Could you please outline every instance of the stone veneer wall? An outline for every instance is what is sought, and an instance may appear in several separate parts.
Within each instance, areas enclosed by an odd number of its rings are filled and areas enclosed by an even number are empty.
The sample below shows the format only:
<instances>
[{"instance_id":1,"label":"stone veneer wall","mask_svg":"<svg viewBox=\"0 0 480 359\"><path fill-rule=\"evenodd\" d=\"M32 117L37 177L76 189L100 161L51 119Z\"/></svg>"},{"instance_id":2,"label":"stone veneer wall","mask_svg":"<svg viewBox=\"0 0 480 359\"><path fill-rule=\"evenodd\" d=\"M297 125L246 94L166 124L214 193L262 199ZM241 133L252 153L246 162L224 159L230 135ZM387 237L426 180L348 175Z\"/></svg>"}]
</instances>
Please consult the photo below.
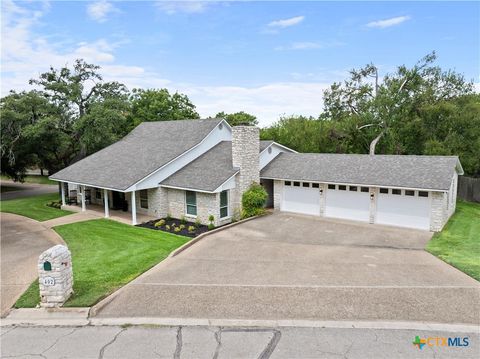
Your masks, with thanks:
<instances>
[{"instance_id":1,"label":"stone veneer wall","mask_svg":"<svg viewBox=\"0 0 480 359\"><path fill-rule=\"evenodd\" d=\"M234 126L232 129L232 163L234 167L240 168L240 172L237 176L238 180L236 189L232 192L236 192L232 197L235 208L241 211L241 195L249 188L252 183L260 183L259 156L260 143L259 140L259 128L254 126Z\"/></svg>"},{"instance_id":2,"label":"stone veneer wall","mask_svg":"<svg viewBox=\"0 0 480 359\"><path fill-rule=\"evenodd\" d=\"M202 224L209 225L208 216L213 215L215 219L214 224L217 226L231 222L231 218L220 220L220 193L208 193L196 192L197 200L197 218ZM189 218L186 214L185 191L183 190L174 189L168 188L168 202L169 206L168 213L174 218L180 218L184 217ZM232 210L232 206L230 202L230 214Z\"/></svg>"},{"instance_id":3,"label":"stone veneer wall","mask_svg":"<svg viewBox=\"0 0 480 359\"><path fill-rule=\"evenodd\" d=\"M281 210L281 206L283 189L284 182L280 180L274 180L274 210L278 211Z\"/></svg>"},{"instance_id":4,"label":"stone veneer wall","mask_svg":"<svg viewBox=\"0 0 480 359\"><path fill-rule=\"evenodd\" d=\"M433 231L440 231L443 227L446 221L447 217L447 193L443 192L430 192L432 198L431 207L430 230Z\"/></svg>"}]
</instances>

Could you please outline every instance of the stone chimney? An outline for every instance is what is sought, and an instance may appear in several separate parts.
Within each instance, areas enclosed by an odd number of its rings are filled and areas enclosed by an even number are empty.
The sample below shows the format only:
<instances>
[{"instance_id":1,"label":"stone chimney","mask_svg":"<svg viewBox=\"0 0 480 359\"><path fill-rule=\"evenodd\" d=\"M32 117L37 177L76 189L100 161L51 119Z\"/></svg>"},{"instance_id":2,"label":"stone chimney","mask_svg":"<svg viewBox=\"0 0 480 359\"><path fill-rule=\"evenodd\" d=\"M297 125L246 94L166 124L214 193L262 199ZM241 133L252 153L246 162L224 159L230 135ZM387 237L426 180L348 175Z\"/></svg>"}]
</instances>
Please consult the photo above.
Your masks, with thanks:
<instances>
[{"instance_id":1,"label":"stone chimney","mask_svg":"<svg viewBox=\"0 0 480 359\"><path fill-rule=\"evenodd\" d=\"M232 158L233 166L239 168L241 172L237 176L237 189L238 189L236 201L237 207L240 207L242 194L248 189L253 182L259 183L260 179L259 160L259 150L260 146L259 133L259 128L254 126L234 126L232 129Z\"/></svg>"}]
</instances>

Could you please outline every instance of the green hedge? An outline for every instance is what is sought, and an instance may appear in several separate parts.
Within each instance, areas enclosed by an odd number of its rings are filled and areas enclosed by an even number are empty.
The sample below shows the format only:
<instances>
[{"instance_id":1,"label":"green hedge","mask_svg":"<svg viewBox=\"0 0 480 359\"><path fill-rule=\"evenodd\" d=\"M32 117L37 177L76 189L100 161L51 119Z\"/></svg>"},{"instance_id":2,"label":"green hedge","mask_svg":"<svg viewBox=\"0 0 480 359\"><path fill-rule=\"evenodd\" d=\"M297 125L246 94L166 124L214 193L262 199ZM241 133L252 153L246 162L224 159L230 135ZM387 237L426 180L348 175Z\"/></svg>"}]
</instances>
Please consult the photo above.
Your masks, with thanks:
<instances>
[{"instance_id":1,"label":"green hedge","mask_svg":"<svg viewBox=\"0 0 480 359\"><path fill-rule=\"evenodd\" d=\"M255 183L250 186L250 188L242 194L242 218L246 218L263 214L265 211L265 206L268 196L268 195L264 188L259 184Z\"/></svg>"}]
</instances>

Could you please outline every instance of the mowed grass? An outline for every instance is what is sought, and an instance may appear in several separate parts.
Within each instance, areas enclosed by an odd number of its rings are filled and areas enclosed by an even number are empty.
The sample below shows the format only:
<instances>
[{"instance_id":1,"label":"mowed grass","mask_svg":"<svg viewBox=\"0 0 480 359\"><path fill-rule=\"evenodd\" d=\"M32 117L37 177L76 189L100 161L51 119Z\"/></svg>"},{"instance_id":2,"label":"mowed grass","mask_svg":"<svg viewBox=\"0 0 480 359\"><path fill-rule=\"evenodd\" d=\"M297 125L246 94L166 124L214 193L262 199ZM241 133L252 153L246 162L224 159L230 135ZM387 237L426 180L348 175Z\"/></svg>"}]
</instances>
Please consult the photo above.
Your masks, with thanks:
<instances>
[{"instance_id":1,"label":"mowed grass","mask_svg":"<svg viewBox=\"0 0 480 359\"><path fill-rule=\"evenodd\" d=\"M436 233L428 244L426 250L431 253L467 274L479 281L480 281L480 204L458 201L455 214L450 219L446 226L440 233Z\"/></svg>"},{"instance_id":2,"label":"mowed grass","mask_svg":"<svg viewBox=\"0 0 480 359\"><path fill-rule=\"evenodd\" d=\"M58 185L58 182L48 179L48 176L34 175L26 175L24 179L24 183L41 184L54 185ZM5 180L11 180L11 178L7 176L3 175L1 175L0 179Z\"/></svg>"},{"instance_id":3,"label":"mowed grass","mask_svg":"<svg viewBox=\"0 0 480 359\"><path fill-rule=\"evenodd\" d=\"M104 219L100 219L59 226L54 228L66 242L72 254L74 281L74 295L66 302L65 306L72 307L79 307L90 306L96 303L164 259L175 249L187 242L190 238L151 229L136 227ZM39 301L38 279L30 287L15 304L16 307L35 307Z\"/></svg>"},{"instance_id":4,"label":"mowed grass","mask_svg":"<svg viewBox=\"0 0 480 359\"><path fill-rule=\"evenodd\" d=\"M16 214L31 218L38 221L44 221L72 214L74 212L59 209L47 206L49 202L61 200L56 192L51 194L45 194L41 195L10 200L5 200L0 202L0 211L10 213Z\"/></svg>"}]
</instances>

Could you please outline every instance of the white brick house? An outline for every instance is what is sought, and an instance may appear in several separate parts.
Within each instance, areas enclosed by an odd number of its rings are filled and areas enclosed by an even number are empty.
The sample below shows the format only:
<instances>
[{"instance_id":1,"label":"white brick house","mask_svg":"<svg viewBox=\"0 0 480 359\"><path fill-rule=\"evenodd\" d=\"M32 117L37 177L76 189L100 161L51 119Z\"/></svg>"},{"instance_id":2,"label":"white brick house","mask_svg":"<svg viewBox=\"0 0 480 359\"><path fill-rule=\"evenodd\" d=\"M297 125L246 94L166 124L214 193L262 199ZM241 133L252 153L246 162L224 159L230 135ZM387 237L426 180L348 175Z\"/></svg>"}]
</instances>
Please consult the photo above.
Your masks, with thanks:
<instances>
[{"instance_id":1,"label":"white brick house","mask_svg":"<svg viewBox=\"0 0 480 359\"><path fill-rule=\"evenodd\" d=\"M89 192L92 205L102 205L108 218L110 209L121 209L131 212L133 225L137 223L137 213L159 218L169 215L175 218L185 217L207 224L212 214L216 226L228 223L241 212L241 195L253 182L260 182L269 194L268 205L278 210L330 217L439 231L455 210L457 176L463 172L457 157L437 156L382 156L330 154L301 154L272 141L259 141L259 128L251 126L230 127L222 118L199 120L165 121L142 123L122 140L50 176L52 180L62 182L62 200L65 205L67 196L76 190L82 209L86 210L85 197Z\"/></svg>"}]
</instances>

